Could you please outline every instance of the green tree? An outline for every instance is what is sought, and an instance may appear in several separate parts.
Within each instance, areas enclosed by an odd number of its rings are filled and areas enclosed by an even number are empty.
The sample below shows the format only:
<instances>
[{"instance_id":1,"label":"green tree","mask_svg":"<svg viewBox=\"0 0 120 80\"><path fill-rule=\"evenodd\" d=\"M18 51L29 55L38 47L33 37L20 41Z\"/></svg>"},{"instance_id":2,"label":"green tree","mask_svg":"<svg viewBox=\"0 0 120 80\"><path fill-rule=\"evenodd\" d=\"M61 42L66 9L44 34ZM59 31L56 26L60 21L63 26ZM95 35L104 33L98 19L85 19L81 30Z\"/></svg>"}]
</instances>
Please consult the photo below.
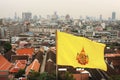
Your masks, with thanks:
<instances>
[{"instance_id":1,"label":"green tree","mask_svg":"<svg viewBox=\"0 0 120 80\"><path fill-rule=\"evenodd\" d=\"M72 74L68 72L60 72L58 73L58 77L57 77L56 77L56 73L54 72L50 74L49 74L46 72L40 74L39 72L36 72L32 70L28 76L28 80L56 80L56 78L58 78L57 80L75 80Z\"/></svg>"},{"instance_id":2,"label":"green tree","mask_svg":"<svg viewBox=\"0 0 120 80\"><path fill-rule=\"evenodd\" d=\"M43 73L41 73L39 77L39 80L46 80L47 79L47 75L49 75L45 72Z\"/></svg>"},{"instance_id":3,"label":"green tree","mask_svg":"<svg viewBox=\"0 0 120 80\"><path fill-rule=\"evenodd\" d=\"M15 78L17 78L22 77L25 73L25 69L21 69L16 73L15 74Z\"/></svg>"},{"instance_id":4,"label":"green tree","mask_svg":"<svg viewBox=\"0 0 120 80\"><path fill-rule=\"evenodd\" d=\"M5 42L3 49L4 47L4 53L5 53L11 50L12 48L11 44L8 42L6 44Z\"/></svg>"},{"instance_id":5,"label":"green tree","mask_svg":"<svg viewBox=\"0 0 120 80\"><path fill-rule=\"evenodd\" d=\"M60 73L58 76L58 80L71 80L75 80L73 76L70 72L67 71L67 72ZM60 78L61 79L59 79L59 78Z\"/></svg>"},{"instance_id":6,"label":"green tree","mask_svg":"<svg viewBox=\"0 0 120 80\"><path fill-rule=\"evenodd\" d=\"M120 80L120 75L114 75L112 76L111 76L110 80Z\"/></svg>"},{"instance_id":7,"label":"green tree","mask_svg":"<svg viewBox=\"0 0 120 80\"><path fill-rule=\"evenodd\" d=\"M48 74L46 80L56 80L56 73L51 73L53 74Z\"/></svg>"},{"instance_id":8,"label":"green tree","mask_svg":"<svg viewBox=\"0 0 120 80\"><path fill-rule=\"evenodd\" d=\"M40 76L40 72L37 72L33 70L31 70L28 76L28 80L40 80L39 77Z\"/></svg>"}]
</instances>

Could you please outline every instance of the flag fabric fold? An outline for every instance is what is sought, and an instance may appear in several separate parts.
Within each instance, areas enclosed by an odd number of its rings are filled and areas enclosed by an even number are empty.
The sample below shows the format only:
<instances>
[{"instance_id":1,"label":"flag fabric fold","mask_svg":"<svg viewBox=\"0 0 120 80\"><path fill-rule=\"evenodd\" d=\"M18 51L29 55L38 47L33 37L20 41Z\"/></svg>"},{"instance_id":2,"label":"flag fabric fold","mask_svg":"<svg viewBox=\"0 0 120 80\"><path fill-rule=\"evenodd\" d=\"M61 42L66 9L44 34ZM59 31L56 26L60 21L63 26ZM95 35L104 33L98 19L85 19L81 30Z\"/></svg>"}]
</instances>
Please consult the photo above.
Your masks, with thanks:
<instances>
[{"instance_id":1,"label":"flag fabric fold","mask_svg":"<svg viewBox=\"0 0 120 80\"><path fill-rule=\"evenodd\" d=\"M92 68L101 69L106 71L107 69L106 64L104 60L104 50L105 44L95 42L86 38L82 37L74 36L74 35L63 32L61 32L57 31L56 39L57 43L56 41L57 55L56 53L57 57L57 65L63 65L76 67L87 68Z\"/></svg>"}]
</instances>

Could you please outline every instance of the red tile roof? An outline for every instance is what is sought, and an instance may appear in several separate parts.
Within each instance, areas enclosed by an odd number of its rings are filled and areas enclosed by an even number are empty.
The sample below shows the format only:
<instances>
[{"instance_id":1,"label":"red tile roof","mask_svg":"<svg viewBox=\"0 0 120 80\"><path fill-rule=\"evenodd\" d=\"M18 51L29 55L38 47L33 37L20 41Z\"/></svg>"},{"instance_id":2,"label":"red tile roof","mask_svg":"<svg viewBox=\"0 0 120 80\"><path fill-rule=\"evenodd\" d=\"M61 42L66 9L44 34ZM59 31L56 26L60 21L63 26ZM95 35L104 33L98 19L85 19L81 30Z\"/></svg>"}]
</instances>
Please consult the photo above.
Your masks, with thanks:
<instances>
[{"instance_id":1,"label":"red tile roof","mask_svg":"<svg viewBox=\"0 0 120 80\"><path fill-rule=\"evenodd\" d=\"M0 71L0 75L2 75L3 76L8 75L8 71Z\"/></svg>"},{"instance_id":2,"label":"red tile roof","mask_svg":"<svg viewBox=\"0 0 120 80\"><path fill-rule=\"evenodd\" d=\"M73 74L73 76L75 79L76 80L89 80L89 74L87 73L84 73L80 74Z\"/></svg>"},{"instance_id":3,"label":"red tile roof","mask_svg":"<svg viewBox=\"0 0 120 80\"><path fill-rule=\"evenodd\" d=\"M0 72L2 70L6 71L4 70L9 70L12 65L9 61L6 60L8 59L3 58L5 57L0 54Z\"/></svg>"},{"instance_id":4,"label":"red tile roof","mask_svg":"<svg viewBox=\"0 0 120 80\"><path fill-rule=\"evenodd\" d=\"M37 72L39 71L40 65L39 61L36 59L26 68L26 75L28 75L31 70L33 70Z\"/></svg>"},{"instance_id":5,"label":"red tile roof","mask_svg":"<svg viewBox=\"0 0 120 80\"><path fill-rule=\"evenodd\" d=\"M16 51L17 55L27 55L31 57L32 56L34 52L34 48L23 48L21 49L17 49Z\"/></svg>"},{"instance_id":6,"label":"red tile roof","mask_svg":"<svg viewBox=\"0 0 120 80\"><path fill-rule=\"evenodd\" d=\"M27 60L16 60L16 63L19 62L23 64L27 64Z\"/></svg>"},{"instance_id":7,"label":"red tile roof","mask_svg":"<svg viewBox=\"0 0 120 80\"><path fill-rule=\"evenodd\" d=\"M15 67L11 68L9 72L13 73L17 73L19 70L19 68L18 67Z\"/></svg>"},{"instance_id":8,"label":"red tile roof","mask_svg":"<svg viewBox=\"0 0 120 80\"><path fill-rule=\"evenodd\" d=\"M24 69L26 66L27 61L25 60L17 60L17 62L14 67L13 66L10 70L10 72L14 73L19 71L20 69Z\"/></svg>"},{"instance_id":9,"label":"red tile roof","mask_svg":"<svg viewBox=\"0 0 120 80\"><path fill-rule=\"evenodd\" d=\"M21 61L18 61L16 64L16 66L22 69L24 69L26 65L27 64L23 63L25 64L21 63Z\"/></svg>"}]
</instances>

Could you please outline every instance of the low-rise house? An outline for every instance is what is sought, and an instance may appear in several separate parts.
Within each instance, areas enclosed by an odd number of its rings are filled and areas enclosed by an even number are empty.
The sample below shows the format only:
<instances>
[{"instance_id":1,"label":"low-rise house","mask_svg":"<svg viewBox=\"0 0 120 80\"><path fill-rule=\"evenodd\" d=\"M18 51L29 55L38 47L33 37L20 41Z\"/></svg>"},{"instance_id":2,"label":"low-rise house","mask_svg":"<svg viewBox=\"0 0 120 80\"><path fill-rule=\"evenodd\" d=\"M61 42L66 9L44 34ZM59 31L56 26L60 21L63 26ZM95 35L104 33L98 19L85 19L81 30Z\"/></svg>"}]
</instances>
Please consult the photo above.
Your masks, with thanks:
<instances>
[{"instance_id":1,"label":"low-rise house","mask_svg":"<svg viewBox=\"0 0 120 80\"><path fill-rule=\"evenodd\" d=\"M16 52L17 55L28 55L29 57L33 57L32 56L34 53L34 48L20 48L22 49L17 49Z\"/></svg>"},{"instance_id":2,"label":"low-rise house","mask_svg":"<svg viewBox=\"0 0 120 80\"><path fill-rule=\"evenodd\" d=\"M40 67L40 64L38 60L36 59L28 66L27 67L25 73L27 76L31 71L32 70L38 72Z\"/></svg>"},{"instance_id":3,"label":"low-rise house","mask_svg":"<svg viewBox=\"0 0 120 80\"><path fill-rule=\"evenodd\" d=\"M12 73L16 73L21 69L25 69L27 62L26 60L16 60L16 61L15 65L11 68L9 72Z\"/></svg>"},{"instance_id":4,"label":"low-rise house","mask_svg":"<svg viewBox=\"0 0 120 80\"><path fill-rule=\"evenodd\" d=\"M12 63L10 63L7 59L3 58L5 57L0 54L0 80L8 80L9 72L10 67L11 69Z\"/></svg>"}]
</instances>

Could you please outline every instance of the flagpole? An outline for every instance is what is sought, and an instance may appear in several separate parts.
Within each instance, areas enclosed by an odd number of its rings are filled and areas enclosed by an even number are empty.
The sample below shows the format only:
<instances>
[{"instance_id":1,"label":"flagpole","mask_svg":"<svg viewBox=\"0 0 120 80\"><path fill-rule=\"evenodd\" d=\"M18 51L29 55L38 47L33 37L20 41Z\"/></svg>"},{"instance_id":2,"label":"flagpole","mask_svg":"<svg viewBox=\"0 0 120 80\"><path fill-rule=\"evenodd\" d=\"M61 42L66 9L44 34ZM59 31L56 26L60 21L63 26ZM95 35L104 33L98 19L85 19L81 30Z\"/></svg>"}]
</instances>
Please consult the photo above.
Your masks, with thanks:
<instances>
[{"instance_id":1,"label":"flagpole","mask_svg":"<svg viewBox=\"0 0 120 80\"><path fill-rule=\"evenodd\" d=\"M57 44L58 40L56 39L58 39L57 34L57 29L55 32L56 43L55 41L56 47L56 80L58 80L58 71L57 58L57 51L58 49Z\"/></svg>"}]
</instances>

